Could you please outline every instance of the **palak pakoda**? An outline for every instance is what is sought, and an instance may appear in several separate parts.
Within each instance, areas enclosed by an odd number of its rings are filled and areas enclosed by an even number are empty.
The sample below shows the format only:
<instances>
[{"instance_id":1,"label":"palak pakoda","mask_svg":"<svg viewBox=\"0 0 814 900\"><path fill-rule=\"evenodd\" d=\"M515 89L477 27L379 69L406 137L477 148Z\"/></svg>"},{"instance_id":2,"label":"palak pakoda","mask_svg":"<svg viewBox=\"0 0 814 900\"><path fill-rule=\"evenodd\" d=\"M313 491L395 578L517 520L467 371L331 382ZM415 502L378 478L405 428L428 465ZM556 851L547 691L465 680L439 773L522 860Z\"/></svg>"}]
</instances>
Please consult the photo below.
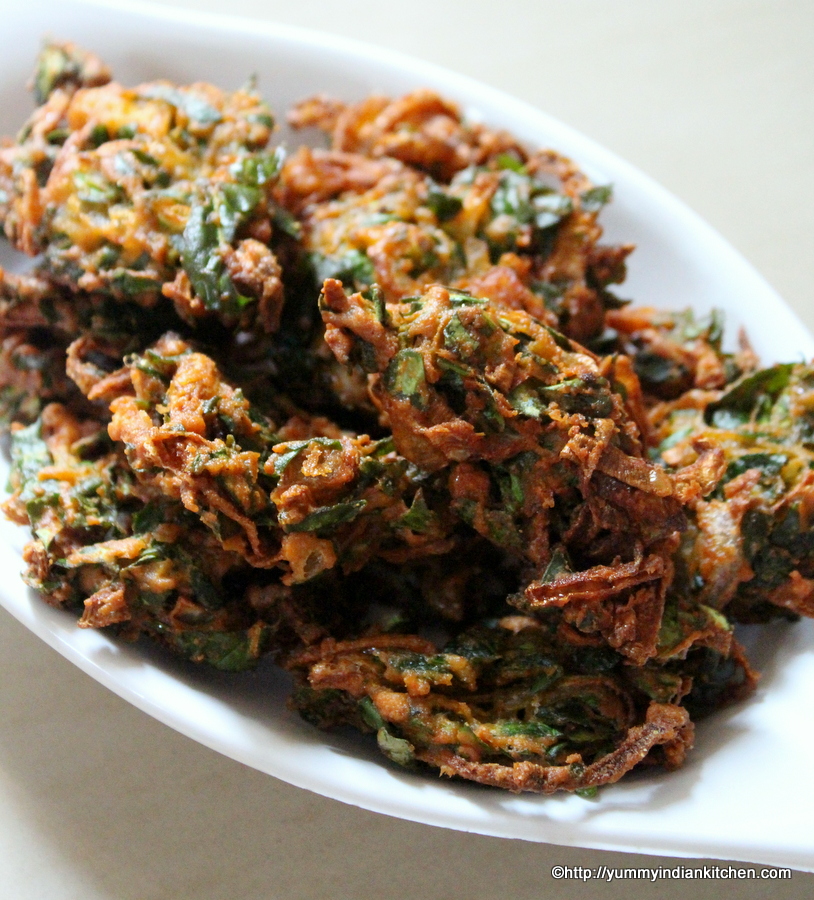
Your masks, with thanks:
<instances>
[{"instance_id":1,"label":"palak pakoda","mask_svg":"<svg viewBox=\"0 0 814 900\"><path fill-rule=\"evenodd\" d=\"M304 101L288 114L293 127L322 129L331 146L284 151L274 143L272 115L252 87L228 93L207 84L119 86L98 58L68 43L45 46L33 79L37 108L16 138L0 143L0 223L11 245L39 259L25 276L0 272L0 416L11 425L12 469L6 515L31 529L24 579L48 602L127 641L146 635L190 660L237 672L268 656L294 676L292 706L317 727L349 726L371 734L391 762L517 791L593 793L641 764L678 768L693 745L694 720L749 695L757 678L734 634L735 623L814 614L814 370L803 362L762 369L744 337L737 353L723 350L721 319L628 305L613 293L632 247L602 245L598 215L611 194L554 151L530 151L511 136L465 120L456 106L428 90L348 104L320 96Z\"/></svg>"}]
</instances>

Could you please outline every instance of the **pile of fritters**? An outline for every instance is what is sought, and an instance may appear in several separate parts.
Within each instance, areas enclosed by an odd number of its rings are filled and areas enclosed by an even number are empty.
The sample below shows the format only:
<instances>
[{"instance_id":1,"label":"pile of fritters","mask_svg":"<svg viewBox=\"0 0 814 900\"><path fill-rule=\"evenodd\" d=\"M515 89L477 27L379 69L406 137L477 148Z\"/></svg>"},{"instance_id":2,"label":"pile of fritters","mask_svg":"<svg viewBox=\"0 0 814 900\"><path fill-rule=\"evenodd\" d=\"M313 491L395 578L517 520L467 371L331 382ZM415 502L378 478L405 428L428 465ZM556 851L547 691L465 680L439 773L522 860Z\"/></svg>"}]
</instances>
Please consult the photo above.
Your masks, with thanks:
<instances>
[{"instance_id":1,"label":"pile of fritters","mask_svg":"<svg viewBox=\"0 0 814 900\"><path fill-rule=\"evenodd\" d=\"M738 354L722 352L720 321L628 305L613 293L632 247L602 245L598 214L611 195L554 151L530 152L509 135L465 122L454 105L424 89L395 100L376 96L351 105L317 96L290 112L292 126L322 130L328 149L275 147L272 114L251 87L229 94L207 84L119 86L98 58L71 45L49 44L40 55L33 83L37 107L16 138L0 142L0 222L11 246L37 258L25 276L0 272L0 406L12 436L11 518L32 529L25 579L44 599L125 640L146 634L191 660L237 672L268 656L295 675L294 708L318 727L350 725L373 734L389 760L514 790L592 792L641 763L678 767L693 744L693 720L749 693L757 679L733 635L733 624L814 613L814 368L794 363L761 370L744 339Z\"/></svg>"}]
</instances>

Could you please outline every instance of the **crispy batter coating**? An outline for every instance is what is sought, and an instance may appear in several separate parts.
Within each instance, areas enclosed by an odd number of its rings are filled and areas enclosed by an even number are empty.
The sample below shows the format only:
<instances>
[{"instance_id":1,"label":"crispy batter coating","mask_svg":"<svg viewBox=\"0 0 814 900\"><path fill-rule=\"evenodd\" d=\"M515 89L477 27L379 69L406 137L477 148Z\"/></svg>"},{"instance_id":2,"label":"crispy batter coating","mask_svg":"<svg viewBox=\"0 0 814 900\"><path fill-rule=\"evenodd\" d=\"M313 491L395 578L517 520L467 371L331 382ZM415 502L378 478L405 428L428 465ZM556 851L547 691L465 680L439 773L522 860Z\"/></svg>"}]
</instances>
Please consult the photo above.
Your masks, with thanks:
<instances>
[{"instance_id":1,"label":"crispy batter coating","mask_svg":"<svg viewBox=\"0 0 814 900\"><path fill-rule=\"evenodd\" d=\"M455 173L449 184L439 184L418 165L348 153L344 146L328 151L302 149L285 164L277 194L283 204L303 219L303 243L317 283L332 276L359 290L378 283L389 303L419 293L433 282L451 285L525 310L584 343L603 331L605 310L620 305L607 286L624 278L624 261L632 246L600 246L601 229L596 216L611 194L608 187L594 187L570 161L549 150L531 156L519 151L490 154Z\"/></svg>"},{"instance_id":2,"label":"crispy batter coating","mask_svg":"<svg viewBox=\"0 0 814 900\"><path fill-rule=\"evenodd\" d=\"M758 359L742 334L740 351L736 354L724 353L721 347L723 328L721 316L715 310L707 317L697 318L690 309L684 312L669 312L643 307L629 307L608 311L606 324L618 333L619 349L630 358L644 392L652 402L660 400L673 400L692 390L714 390L722 388L742 375L758 368Z\"/></svg>"},{"instance_id":3,"label":"crispy batter coating","mask_svg":"<svg viewBox=\"0 0 814 900\"><path fill-rule=\"evenodd\" d=\"M170 309L148 309L132 301L118 302L102 294L73 293L49 280L42 270L36 269L25 275L15 275L0 270L0 338L2 342L0 372L0 410L3 420L31 423L47 402L60 401L85 417L94 413L83 397L84 386L120 367L124 356L143 347L143 341L157 338L179 320Z\"/></svg>"},{"instance_id":4,"label":"crispy batter coating","mask_svg":"<svg viewBox=\"0 0 814 900\"><path fill-rule=\"evenodd\" d=\"M692 747L694 720L749 695L757 679L734 635L734 623L814 614L814 371L802 362L761 369L744 337L736 354L723 351L720 318L626 306L608 287L622 280L630 245L602 246L598 214L611 195L555 151L530 151L505 133L467 122L454 104L428 90L348 104L323 97L307 99L289 114L294 127L319 127L331 137L329 150L298 149L286 160L271 146L271 114L252 89L228 93L207 84L119 86L98 58L70 44L47 44L33 80L37 108L16 139L0 141L0 222L13 245L42 259L26 276L0 272L0 416L11 425L12 469L8 517L31 528L24 578L47 602L73 611L81 627L105 628L127 640L144 634L189 659L233 672L272 655L296 680L291 704L319 728L347 725L372 733L390 761L513 791L594 793L642 764L678 768Z\"/></svg>"},{"instance_id":5,"label":"crispy batter coating","mask_svg":"<svg viewBox=\"0 0 814 900\"><path fill-rule=\"evenodd\" d=\"M117 373L93 386L89 396L112 395L110 437L124 443L131 469L142 482L153 485L200 517L228 550L241 554L252 567L285 567L284 582L308 581L339 563L345 571L355 571L376 554L403 559L446 552L453 544L451 525L442 511L432 512L425 499L433 484L424 484L407 461L392 452L388 441L378 443L365 436L347 436L330 423L296 416L278 429L250 406L241 391L224 382L212 358L192 350L177 337L165 336L155 347L130 361L126 380Z\"/></svg>"},{"instance_id":6,"label":"crispy batter coating","mask_svg":"<svg viewBox=\"0 0 814 900\"><path fill-rule=\"evenodd\" d=\"M551 792L592 788L615 781L643 760L660 761L669 768L679 766L693 742L693 728L686 707L711 702L710 686L720 695L748 676L737 660L725 674L726 659L710 651L695 652L679 665L639 669L627 666L606 646L582 639L553 616L543 621L513 615L491 625L478 625L464 632L442 650L411 635L382 635L342 642L325 641L290 657L287 664L303 679L293 701L308 719L323 727L347 722L375 731L381 751L401 765L430 764L443 772L515 791Z\"/></svg>"},{"instance_id":7,"label":"crispy batter coating","mask_svg":"<svg viewBox=\"0 0 814 900\"><path fill-rule=\"evenodd\" d=\"M138 485L120 449L112 447L103 426L93 420L77 420L61 405L49 405L35 424L15 432L12 479L15 492L5 511L17 521L29 523L36 537L26 548L27 582L42 593L49 603L81 611L80 627L116 627L128 638L146 632L193 659L206 660L226 669L245 668L265 650L271 629L234 595L242 562L236 554L223 550L210 534L167 497Z\"/></svg>"},{"instance_id":8,"label":"crispy batter coating","mask_svg":"<svg viewBox=\"0 0 814 900\"><path fill-rule=\"evenodd\" d=\"M567 619L586 633L599 632L617 649L639 665L655 655L666 592L673 576L672 555L686 523L681 504L687 497L708 494L720 476L724 456L713 447L702 449L692 465L673 477L644 458L640 437L616 387L603 376L597 359L524 312L507 310L491 301L437 287L400 306L385 306L376 293L348 295L337 281L325 281L322 303L327 342L342 363L355 363L371 373L371 391L400 452L423 469L447 471L452 511L479 533L503 549L523 556L535 567L522 595L510 601L528 612L564 605Z\"/></svg>"},{"instance_id":9,"label":"crispy batter coating","mask_svg":"<svg viewBox=\"0 0 814 900\"><path fill-rule=\"evenodd\" d=\"M273 121L267 108L251 90L228 94L204 83L179 88L163 81L126 88L97 76L71 76L71 51L58 45L45 47L43 70L52 57L68 60L62 73L46 76L53 89L39 94L40 103L15 142L0 148L0 216L7 238L19 249L31 255L41 253L48 276L72 290L105 293L117 299L155 305L163 294L172 300L180 317L192 323L212 317L230 326L252 324L271 332L279 320L282 292L279 267L267 243L272 233L270 192L281 158L270 146Z\"/></svg>"},{"instance_id":10,"label":"crispy batter coating","mask_svg":"<svg viewBox=\"0 0 814 900\"><path fill-rule=\"evenodd\" d=\"M289 124L296 128L317 127L329 134L333 149L360 154L371 158L390 157L423 170L442 181L449 181L455 173L473 165L482 165L504 154L512 154L521 159L525 158L525 151L509 133L492 131L479 123L466 123L456 105L427 89L420 89L395 100L375 94L356 104L346 104L331 98L320 96L303 101L292 109L288 117Z\"/></svg>"},{"instance_id":11,"label":"crispy batter coating","mask_svg":"<svg viewBox=\"0 0 814 900\"><path fill-rule=\"evenodd\" d=\"M702 393L693 390L677 400L654 407L653 414L662 460L672 466L694 460L698 440L713 444L723 452L726 465L711 495L694 503L693 540L686 545L681 559L700 602L721 610L736 621L761 621L782 614L812 615L814 607L814 540L811 535L814 489L812 436L814 425L814 373L808 364L784 364L743 376L724 391Z\"/></svg>"}]
</instances>

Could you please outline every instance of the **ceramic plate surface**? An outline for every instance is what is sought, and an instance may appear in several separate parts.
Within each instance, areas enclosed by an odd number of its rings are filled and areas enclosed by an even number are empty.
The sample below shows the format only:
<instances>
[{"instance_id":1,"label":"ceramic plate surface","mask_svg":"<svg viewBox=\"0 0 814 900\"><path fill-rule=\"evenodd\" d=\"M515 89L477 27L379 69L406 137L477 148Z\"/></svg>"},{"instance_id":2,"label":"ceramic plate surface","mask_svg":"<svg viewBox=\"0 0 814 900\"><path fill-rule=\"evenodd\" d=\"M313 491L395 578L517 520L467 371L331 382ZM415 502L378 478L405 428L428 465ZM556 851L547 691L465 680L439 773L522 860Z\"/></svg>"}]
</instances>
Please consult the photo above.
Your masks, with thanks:
<instances>
[{"instance_id":1,"label":"ceramic plate surface","mask_svg":"<svg viewBox=\"0 0 814 900\"><path fill-rule=\"evenodd\" d=\"M700 725L696 747L684 769L672 774L646 773L601 790L598 798L518 796L393 769L364 739L317 732L284 707L288 681L270 665L250 674L227 676L187 666L146 645L120 646L100 633L77 629L73 617L43 605L14 575L22 568L23 529L0 523L0 602L20 621L88 674L155 718L219 752L293 784L368 809L424 823L507 838L666 855L729 858L814 870L814 779L803 776L814 764L814 727L809 705L814 675L814 623L775 624L747 637L753 661L764 676L753 699ZM469 115L511 131L530 144L551 146L576 159L598 183L613 183L615 200L603 215L607 240L637 243L623 293L637 303L671 308L724 309L731 338L743 324L765 363L814 356L814 341L778 296L722 238L673 197L629 165L543 113L497 91L431 65L343 39L267 24L171 12L157 8L45 2L6 9L0 41L0 134L14 134L32 105L24 87L44 31L58 39L71 39L101 54L124 84L164 77L182 83L203 79L234 90L256 73L260 90L281 119L292 101L323 91L351 101L374 91L396 94L422 86L433 87L462 104ZM3 246L0 264L15 267L20 261Z\"/></svg>"}]
</instances>

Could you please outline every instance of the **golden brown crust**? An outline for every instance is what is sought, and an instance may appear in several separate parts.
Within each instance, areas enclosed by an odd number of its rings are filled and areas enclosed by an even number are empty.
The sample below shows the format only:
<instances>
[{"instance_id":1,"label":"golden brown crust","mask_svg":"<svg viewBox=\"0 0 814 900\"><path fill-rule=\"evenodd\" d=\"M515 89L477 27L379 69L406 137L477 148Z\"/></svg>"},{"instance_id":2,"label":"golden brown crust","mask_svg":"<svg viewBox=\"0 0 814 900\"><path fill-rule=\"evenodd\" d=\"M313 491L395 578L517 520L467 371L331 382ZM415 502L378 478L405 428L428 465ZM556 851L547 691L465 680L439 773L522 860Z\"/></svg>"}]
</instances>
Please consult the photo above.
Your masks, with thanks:
<instances>
[{"instance_id":1,"label":"golden brown crust","mask_svg":"<svg viewBox=\"0 0 814 900\"><path fill-rule=\"evenodd\" d=\"M417 755L421 760L439 768L443 775L459 777L516 792L531 792L549 794L562 790L575 791L615 783L634 767L644 761L654 748L662 746L671 768L680 767L685 754L693 747L694 729L686 710L680 707L653 703L648 709L645 723L632 728L617 748L606 756L589 765L543 766L528 762L516 762L511 766L489 763L472 762L439 747Z\"/></svg>"},{"instance_id":2,"label":"golden brown crust","mask_svg":"<svg viewBox=\"0 0 814 900\"><path fill-rule=\"evenodd\" d=\"M192 660L235 671L273 653L296 680L292 703L310 722L370 730L389 759L513 791L593 791L640 765L680 766L693 743L693 719L750 694L757 679L733 633L732 622L814 613L814 399L814 372L801 364L761 370L745 339L737 353L723 352L719 319L626 306L609 288L622 280L631 245L603 246L598 214L611 195L555 150L530 151L512 136L466 120L458 106L429 90L347 103L320 96L302 102L288 116L294 128L316 127L329 135L330 149L299 148L285 160L272 146L270 113L250 89L228 94L208 84L120 86L96 58L68 44L47 46L35 79L38 107L16 140L0 140L0 221L14 246L43 258L29 276L0 275L0 412L14 422L11 520L32 526L25 579L51 604L74 611L82 628L105 628L128 640L145 633Z\"/></svg>"}]
</instances>

